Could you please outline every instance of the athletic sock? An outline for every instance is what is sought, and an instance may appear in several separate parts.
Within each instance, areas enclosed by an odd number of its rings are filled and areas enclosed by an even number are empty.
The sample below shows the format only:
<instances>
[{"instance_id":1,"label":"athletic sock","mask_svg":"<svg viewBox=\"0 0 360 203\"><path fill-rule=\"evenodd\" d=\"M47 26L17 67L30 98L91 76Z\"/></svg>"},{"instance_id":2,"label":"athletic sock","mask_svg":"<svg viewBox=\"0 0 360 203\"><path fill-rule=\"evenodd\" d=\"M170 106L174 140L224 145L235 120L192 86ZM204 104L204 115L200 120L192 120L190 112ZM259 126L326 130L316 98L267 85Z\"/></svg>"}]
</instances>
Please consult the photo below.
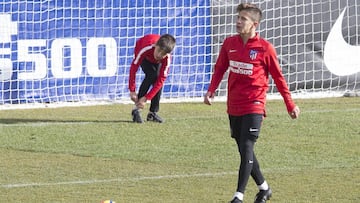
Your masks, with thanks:
<instances>
[{"instance_id":1,"label":"athletic sock","mask_svg":"<svg viewBox=\"0 0 360 203\"><path fill-rule=\"evenodd\" d=\"M258 189L261 190L268 190L269 188L268 184L265 180L261 185L258 185Z\"/></svg>"},{"instance_id":2,"label":"athletic sock","mask_svg":"<svg viewBox=\"0 0 360 203\"><path fill-rule=\"evenodd\" d=\"M235 192L234 197L233 195L233 200L236 196L239 200L243 200L244 194L240 192Z\"/></svg>"}]
</instances>

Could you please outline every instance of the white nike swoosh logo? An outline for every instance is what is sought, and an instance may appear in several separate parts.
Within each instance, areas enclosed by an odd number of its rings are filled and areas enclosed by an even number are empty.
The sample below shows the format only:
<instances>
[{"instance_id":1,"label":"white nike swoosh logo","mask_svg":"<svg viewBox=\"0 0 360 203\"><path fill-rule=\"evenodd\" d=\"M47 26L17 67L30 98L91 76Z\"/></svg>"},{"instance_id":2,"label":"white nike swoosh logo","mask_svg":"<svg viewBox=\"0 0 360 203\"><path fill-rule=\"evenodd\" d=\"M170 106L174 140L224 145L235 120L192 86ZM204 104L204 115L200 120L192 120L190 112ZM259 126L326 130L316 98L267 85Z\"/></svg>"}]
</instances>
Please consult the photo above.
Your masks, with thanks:
<instances>
[{"instance_id":1,"label":"white nike swoosh logo","mask_svg":"<svg viewBox=\"0 0 360 203\"><path fill-rule=\"evenodd\" d=\"M252 132L257 132L259 130L255 128L250 128L249 131Z\"/></svg>"},{"instance_id":2,"label":"white nike swoosh logo","mask_svg":"<svg viewBox=\"0 0 360 203\"><path fill-rule=\"evenodd\" d=\"M354 46L347 43L343 37L342 32L342 24L343 18L346 8L345 8L336 21L331 30L326 41L324 49L324 62L329 71L339 76L345 76L354 74L360 71L360 46Z\"/></svg>"}]
</instances>

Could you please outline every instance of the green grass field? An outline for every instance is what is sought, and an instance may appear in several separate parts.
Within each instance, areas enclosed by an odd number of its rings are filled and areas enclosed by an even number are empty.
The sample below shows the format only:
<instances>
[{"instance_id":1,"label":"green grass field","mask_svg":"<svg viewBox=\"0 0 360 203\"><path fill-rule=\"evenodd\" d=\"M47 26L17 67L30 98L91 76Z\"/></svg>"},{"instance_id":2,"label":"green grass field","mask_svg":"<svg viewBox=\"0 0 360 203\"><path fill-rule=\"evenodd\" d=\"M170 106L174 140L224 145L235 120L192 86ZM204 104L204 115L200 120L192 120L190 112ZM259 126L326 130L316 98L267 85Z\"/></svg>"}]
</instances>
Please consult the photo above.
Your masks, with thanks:
<instances>
[{"instance_id":1,"label":"green grass field","mask_svg":"<svg viewBox=\"0 0 360 203\"><path fill-rule=\"evenodd\" d=\"M136 124L130 122L131 105L120 104L97 106L10 110L0 110L0 202L91 202L98 203L102 200L111 199L118 203L139 202L188 202L228 202L235 191L239 158L235 142L230 137L225 103L219 103L209 106L199 103L181 103L173 104L163 103L159 114L166 120L163 124L152 123ZM317 202L360 202L360 98L328 98L322 99L295 100L303 112L298 120L291 120L288 116L282 101L268 101L268 116L264 122L261 134L256 146L256 152L266 178L273 190L272 203ZM255 183L250 178L245 196L245 202L252 202L257 190ZM143 117L148 113L144 110Z\"/></svg>"}]
</instances>

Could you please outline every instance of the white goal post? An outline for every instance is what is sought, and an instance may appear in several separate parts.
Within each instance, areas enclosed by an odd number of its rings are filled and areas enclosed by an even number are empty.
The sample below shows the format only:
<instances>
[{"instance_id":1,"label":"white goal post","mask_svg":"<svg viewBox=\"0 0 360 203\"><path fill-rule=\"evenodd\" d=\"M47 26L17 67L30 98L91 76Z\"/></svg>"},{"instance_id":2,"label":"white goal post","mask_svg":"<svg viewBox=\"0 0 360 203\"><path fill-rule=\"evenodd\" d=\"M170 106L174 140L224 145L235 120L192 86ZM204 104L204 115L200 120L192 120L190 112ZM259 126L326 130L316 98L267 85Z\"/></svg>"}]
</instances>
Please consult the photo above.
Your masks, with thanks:
<instances>
[{"instance_id":1,"label":"white goal post","mask_svg":"<svg viewBox=\"0 0 360 203\"><path fill-rule=\"evenodd\" d=\"M237 6L241 1L229 0L163 0L159 1L143 0L100 1L81 0L60 1L56 0L36 1L10 1L0 1L0 106L17 106L14 104L47 104L62 103L80 105L87 102L114 102L125 103L130 101L128 89L128 75L135 42L141 36L152 33L162 34L169 33L177 39L169 76L164 84L162 101L199 101L207 90L215 61L223 39L236 33L234 27ZM250 1L263 9L263 19L258 30L261 36L273 43L278 53L283 72L294 95L305 97L316 95L327 97L342 95L346 92L356 92L360 90L360 2L356 0L335 0L331 1L313 0L256 0ZM226 76L219 88L218 94L220 98L226 95ZM269 95L276 97L277 93L276 86L270 81ZM138 87L144 75L139 71L137 81Z\"/></svg>"}]
</instances>

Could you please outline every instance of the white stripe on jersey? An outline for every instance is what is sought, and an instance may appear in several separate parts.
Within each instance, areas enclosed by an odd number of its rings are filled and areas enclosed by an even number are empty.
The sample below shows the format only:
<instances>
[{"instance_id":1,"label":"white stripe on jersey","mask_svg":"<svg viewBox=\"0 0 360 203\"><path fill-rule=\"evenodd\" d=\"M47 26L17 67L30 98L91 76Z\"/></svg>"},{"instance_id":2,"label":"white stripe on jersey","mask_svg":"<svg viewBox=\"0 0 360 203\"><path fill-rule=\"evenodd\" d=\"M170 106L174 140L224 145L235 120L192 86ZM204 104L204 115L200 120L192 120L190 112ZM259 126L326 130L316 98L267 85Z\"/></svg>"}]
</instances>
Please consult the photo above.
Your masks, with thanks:
<instances>
[{"instance_id":1,"label":"white stripe on jersey","mask_svg":"<svg viewBox=\"0 0 360 203\"><path fill-rule=\"evenodd\" d=\"M147 46L141 49L138 54L134 61L134 65L135 63L137 65L140 59L142 54L143 54L147 51L153 48L153 45L148 45L150 46Z\"/></svg>"}]
</instances>

